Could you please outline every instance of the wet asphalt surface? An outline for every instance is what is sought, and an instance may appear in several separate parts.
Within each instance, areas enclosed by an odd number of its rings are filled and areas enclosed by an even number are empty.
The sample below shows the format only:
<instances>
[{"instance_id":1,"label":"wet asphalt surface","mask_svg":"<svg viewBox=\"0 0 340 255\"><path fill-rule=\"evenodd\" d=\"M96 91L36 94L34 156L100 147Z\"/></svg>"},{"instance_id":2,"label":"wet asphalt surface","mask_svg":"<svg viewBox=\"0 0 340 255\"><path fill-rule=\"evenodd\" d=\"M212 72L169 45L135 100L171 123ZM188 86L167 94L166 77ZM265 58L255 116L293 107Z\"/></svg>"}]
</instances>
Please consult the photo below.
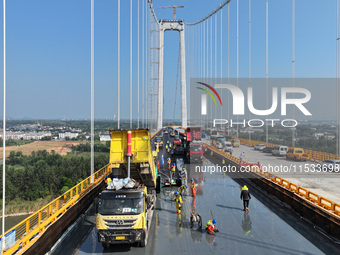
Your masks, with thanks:
<instances>
[{"instance_id":1,"label":"wet asphalt surface","mask_svg":"<svg viewBox=\"0 0 340 255\"><path fill-rule=\"evenodd\" d=\"M194 171L194 165L189 168L189 176L195 179L197 186L197 197L192 199L189 189L183 197L184 202L181 214L175 214L176 209L172 194L179 187L164 187L158 195L147 246L143 248L135 245L115 245L105 250L97 240L95 221L95 214L92 208L83 216L56 246L51 254L60 254L64 255L73 254L171 254L276 254L340 254L340 246L333 243L310 225L267 196L256 190L249 189L252 195L248 213L242 211L242 202L240 198L240 188L242 184L220 173L211 174L207 173L198 173ZM215 237L190 226L190 210L195 213L200 213L203 218L203 225L213 217L217 220L216 226L219 230ZM206 159L203 164L207 166L213 164Z\"/></svg>"}]
</instances>

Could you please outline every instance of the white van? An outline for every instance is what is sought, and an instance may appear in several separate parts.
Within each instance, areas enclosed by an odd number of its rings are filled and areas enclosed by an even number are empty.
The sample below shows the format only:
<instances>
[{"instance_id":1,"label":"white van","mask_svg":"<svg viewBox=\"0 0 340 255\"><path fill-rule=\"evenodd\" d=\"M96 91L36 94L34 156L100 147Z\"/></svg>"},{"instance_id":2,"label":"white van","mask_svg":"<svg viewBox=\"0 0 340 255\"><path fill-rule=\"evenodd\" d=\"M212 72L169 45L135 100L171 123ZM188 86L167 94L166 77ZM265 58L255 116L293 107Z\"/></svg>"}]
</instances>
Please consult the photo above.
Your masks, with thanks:
<instances>
[{"instance_id":1,"label":"white van","mask_svg":"<svg viewBox=\"0 0 340 255\"><path fill-rule=\"evenodd\" d=\"M227 141L225 143L225 150L229 152L231 150L232 151L233 150L233 146L232 146L231 142Z\"/></svg>"},{"instance_id":2,"label":"white van","mask_svg":"<svg viewBox=\"0 0 340 255\"><path fill-rule=\"evenodd\" d=\"M272 151L272 155L281 156L286 156L287 150L288 152L288 147L286 146L277 145L275 146L274 147Z\"/></svg>"}]
</instances>

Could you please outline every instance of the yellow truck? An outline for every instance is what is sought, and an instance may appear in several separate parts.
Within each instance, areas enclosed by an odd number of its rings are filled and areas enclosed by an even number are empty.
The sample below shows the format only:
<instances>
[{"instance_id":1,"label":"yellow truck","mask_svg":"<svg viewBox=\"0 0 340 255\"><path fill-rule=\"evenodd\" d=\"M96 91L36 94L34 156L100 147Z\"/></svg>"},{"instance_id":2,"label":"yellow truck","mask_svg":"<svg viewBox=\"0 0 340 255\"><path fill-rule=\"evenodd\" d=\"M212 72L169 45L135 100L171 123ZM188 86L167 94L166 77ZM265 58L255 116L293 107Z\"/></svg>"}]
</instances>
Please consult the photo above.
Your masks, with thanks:
<instances>
[{"instance_id":1,"label":"yellow truck","mask_svg":"<svg viewBox=\"0 0 340 255\"><path fill-rule=\"evenodd\" d=\"M150 139L150 134L148 130L134 130L130 131L114 130L110 130L111 134L110 163L112 170L112 176L116 176L116 180L125 180L129 177L136 181L133 188L122 188L118 190L106 188L97 198L96 205L97 219L96 217L97 235L98 239L104 248L108 248L111 244L126 243L139 243L139 246L146 246L156 200L156 190L159 185L160 178L157 174L152 155ZM127 137L130 133L130 138Z\"/></svg>"},{"instance_id":2,"label":"yellow truck","mask_svg":"<svg viewBox=\"0 0 340 255\"><path fill-rule=\"evenodd\" d=\"M286 154L286 157L289 159L300 161L306 161L308 159L308 155L306 154L302 148L289 148Z\"/></svg>"},{"instance_id":3,"label":"yellow truck","mask_svg":"<svg viewBox=\"0 0 340 255\"><path fill-rule=\"evenodd\" d=\"M233 139L235 138L231 139L230 141L234 148L235 147L240 147L240 140L238 139Z\"/></svg>"}]
</instances>

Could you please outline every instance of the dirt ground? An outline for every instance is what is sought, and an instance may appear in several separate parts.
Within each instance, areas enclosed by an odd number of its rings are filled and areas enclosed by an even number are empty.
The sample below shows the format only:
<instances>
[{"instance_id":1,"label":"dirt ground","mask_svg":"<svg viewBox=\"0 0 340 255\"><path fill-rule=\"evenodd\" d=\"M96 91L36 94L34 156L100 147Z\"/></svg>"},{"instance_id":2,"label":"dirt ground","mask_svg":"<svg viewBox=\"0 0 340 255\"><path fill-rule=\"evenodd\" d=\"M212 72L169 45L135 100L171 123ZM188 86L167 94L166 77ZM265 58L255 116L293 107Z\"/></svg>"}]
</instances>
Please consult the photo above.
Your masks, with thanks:
<instances>
[{"instance_id":1,"label":"dirt ground","mask_svg":"<svg viewBox=\"0 0 340 255\"><path fill-rule=\"evenodd\" d=\"M19 146L6 146L6 157L8 157L10 153L10 151L21 151L25 155L30 155L32 151L45 150L49 152L53 150L57 153L62 155L66 155L69 152L71 152L71 146L73 145L77 145L86 143L86 141L35 141L35 142ZM0 148L0 159L2 159L3 152L3 148Z\"/></svg>"}]
</instances>

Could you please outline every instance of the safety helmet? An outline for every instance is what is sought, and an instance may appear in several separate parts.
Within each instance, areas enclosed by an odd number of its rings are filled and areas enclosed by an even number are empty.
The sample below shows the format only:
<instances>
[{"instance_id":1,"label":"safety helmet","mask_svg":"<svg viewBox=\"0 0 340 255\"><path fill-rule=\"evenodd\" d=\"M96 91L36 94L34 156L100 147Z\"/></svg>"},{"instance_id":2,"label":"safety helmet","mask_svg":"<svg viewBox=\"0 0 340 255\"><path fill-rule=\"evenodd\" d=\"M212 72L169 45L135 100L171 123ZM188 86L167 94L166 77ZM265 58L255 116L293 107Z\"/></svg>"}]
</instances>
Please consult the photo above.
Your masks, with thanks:
<instances>
[{"instance_id":1,"label":"safety helmet","mask_svg":"<svg viewBox=\"0 0 340 255\"><path fill-rule=\"evenodd\" d=\"M186 169L185 167L182 168L184 172Z\"/></svg>"},{"instance_id":2,"label":"safety helmet","mask_svg":"<svg viewBox=\"0 0 340 255\"><path fill-rule=\"evenodd\" d=\"M195 179L191 178L191 182L192 181Z\"/></svg>"},{"instance_id":3,"label":"safety helmet","mask_svg":"<svg viewBox=\"0 0 340 255\"><path fill-rule=\"evenodd\" d=\"M245 151L242 152L245 153Z\"/></svg>"},{"instance_id":4,"label":"safety helmet","mask_svg":"<svg viewBox=\"0 0 340 255\"><path fill-rule=\"evenodd\" d=\"M185 188L187 188L187 185L185 185Z\"/></svg>"},{"instance_id":5,"label":"safety helmet","mask_svg":"<svg viewBox=\"0 0 340 255\"><path fill-rule=\"evenodd\" d=\"M214 224L218 223L217 222L216 219L213 219L212 222Z\"/></svg>"},{"instance_id":6,"label":"safety helmet","mask_svg":"<svg viewBox=\"0 0 340 255\"><path fill-rule=\"evenodd\" d=\"M176 190L175 195L178 195L180 193L177 191Z\"/></svg>"}]
</instances>

